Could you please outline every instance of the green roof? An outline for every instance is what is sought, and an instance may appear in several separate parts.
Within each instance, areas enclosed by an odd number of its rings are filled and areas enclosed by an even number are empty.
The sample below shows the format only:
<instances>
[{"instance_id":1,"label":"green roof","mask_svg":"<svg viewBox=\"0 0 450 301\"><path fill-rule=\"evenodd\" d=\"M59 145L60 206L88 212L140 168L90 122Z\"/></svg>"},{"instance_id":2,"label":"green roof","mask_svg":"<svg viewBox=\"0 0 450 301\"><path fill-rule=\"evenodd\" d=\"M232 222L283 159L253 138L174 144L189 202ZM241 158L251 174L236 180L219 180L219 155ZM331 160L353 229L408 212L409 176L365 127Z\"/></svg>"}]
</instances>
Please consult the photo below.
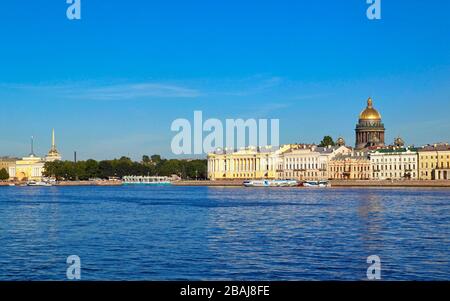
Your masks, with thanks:
<instances>
[{"instance_id":1,"label":"green roof","mask_svg":"<svg viewBox=\"0 0 450 301\"><path fill-rule=\"evenodd\" d=\"M374 152L385 153L398 153L410 151L412 152L416 152L417 150L417 148L401 148L397 149L379 149Z\"/></svg>"}]
</instances>

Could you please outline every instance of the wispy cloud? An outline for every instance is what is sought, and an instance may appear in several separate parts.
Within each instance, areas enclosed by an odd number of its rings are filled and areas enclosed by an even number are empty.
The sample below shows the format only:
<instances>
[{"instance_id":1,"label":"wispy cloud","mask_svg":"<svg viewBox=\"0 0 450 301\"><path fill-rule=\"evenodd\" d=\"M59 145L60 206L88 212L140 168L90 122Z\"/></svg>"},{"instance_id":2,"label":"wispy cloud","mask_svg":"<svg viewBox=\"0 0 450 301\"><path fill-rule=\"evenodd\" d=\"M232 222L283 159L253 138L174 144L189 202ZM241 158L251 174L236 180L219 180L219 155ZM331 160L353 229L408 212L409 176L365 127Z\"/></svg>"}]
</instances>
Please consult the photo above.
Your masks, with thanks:
<instances>
[{"instance_id":1,"label":"wispy cloud","mask_svg":"<svg viewBox=\"0 0 450 301\"><path fill-rule=\"evenodd\" d=\"M46 84L0 84L1 88L7 91L15 92L29 92L47 94L67 99L103 100L125 100L142 99L165 98L195 98L203 95L199 90L175 84L152 82L124 83L115 84L117 83L106 84L91 82L76 82L74 83Z\"/></svg>"},{"instance_id":2,"label":"wispy cloud","mask_svg":"<svg viewBox=\"0 0 450 301\"><path fill-rule=\"evenodd\" d=\"M135 83L133 84L129 84L106 86L93 88L81 91L79 97L96 100L123 100L149 98L193 98L198 97L202 94L198 90L175 85L156 83Z\"/></svg>"}]
</instances>

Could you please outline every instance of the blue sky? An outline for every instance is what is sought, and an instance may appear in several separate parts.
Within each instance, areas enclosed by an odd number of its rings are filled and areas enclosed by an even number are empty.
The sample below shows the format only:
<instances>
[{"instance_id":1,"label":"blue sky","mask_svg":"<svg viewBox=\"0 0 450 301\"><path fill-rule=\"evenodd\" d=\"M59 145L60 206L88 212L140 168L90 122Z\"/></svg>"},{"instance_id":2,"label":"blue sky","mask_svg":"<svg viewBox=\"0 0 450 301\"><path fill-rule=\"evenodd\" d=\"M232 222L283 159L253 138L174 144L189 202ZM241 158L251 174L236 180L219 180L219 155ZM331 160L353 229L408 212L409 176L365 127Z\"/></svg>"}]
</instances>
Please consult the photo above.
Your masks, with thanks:
<instances>
[{"instance_id":1,"label":"blue sky","mask_svg":"<svg viewBox=\"0 0 450 301\"><path fill-rule=\"evenodd\" d=\"M353 145L355 124L368 96L373 96L375 106L382 114L387 131L387 143L399 134L410 144L418 145L450 140L450 2L446 0L415 1L397 0L382 0L382 20L371 21L366 18L366 0L277 1L229 0L164 0L156 1L82 0L82 21L69 21L66 17L66 0L42 0L38 1L0 1L0 155L22 156L28 153L29 136L35 135L37 152L42 155L49 150L51 128L56 128L59 150L70 160L75 149L81 158L105 159L125 155L138 159L144 154L158 153L171 158L170 142L174 134L169 128L175 118L193 119L193 110L202 110L205 118L280 118L280 143L319 142L324 135L342 136Z\"/></svg>"}]
</instances>

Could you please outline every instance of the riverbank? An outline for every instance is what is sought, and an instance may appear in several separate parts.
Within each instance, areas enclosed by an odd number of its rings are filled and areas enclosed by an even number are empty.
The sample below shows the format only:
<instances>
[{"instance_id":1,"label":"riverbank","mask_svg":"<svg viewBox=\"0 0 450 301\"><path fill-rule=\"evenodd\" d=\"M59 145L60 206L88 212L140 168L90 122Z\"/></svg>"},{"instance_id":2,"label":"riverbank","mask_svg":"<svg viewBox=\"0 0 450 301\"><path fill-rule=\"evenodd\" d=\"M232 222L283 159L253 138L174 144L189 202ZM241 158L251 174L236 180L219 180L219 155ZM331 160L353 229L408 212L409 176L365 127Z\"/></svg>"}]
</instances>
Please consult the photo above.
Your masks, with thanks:
<instances>
[{"instance_id":1,"label":"riverbank","mask_svg":"<svg viewBox=\"0 0 450 301\"><path fill-rule=\"evenodd\" d=\"M119 186L123 185L122 181L112 181L106 180L104 181L64 181L58 182L53 184L53 186ZM8 186L12 184L18 186L26 184L26 182L0 182L0 186Z\"/></svg>"},{"instance_id":2,"label":"riverbank","mask_svg":"<svg viewBox=\"0 0 450 301\"><path fill-rule=\"evenodd\" d=\"M330 182L332 187L450 187L450 180L399 180L395 181L385 180L332 180Z\"/></svg>"},{"instance_id":3,"label":"riverbank","mask_svg":"<svg viewBox=\"0 0 450 301\"><path fill-rule=\"evenodd\" d=\"M377 181L373 180L331 180L330 183L332 187L446 187L450 188L450 180L401 180L397 181L381 180ZM198 186L221 187L243 187L242 180L219 180L215 181L205 180L199 181L184 180L178 181L172 183L173 186ZM121 186L124 184L120 181L114 181L107 180L103 181L64 181L54 184L54 186ZM0 186L9 186L11 182L0 182ZM16 185L24 184L26 183L13 183Z\"/></svg>"},{"instance_id":4,"label":"riverbank","mask_svg":"<svg viewBox=\"0 0 450 301\"><path fill-rule=\"evenodd\" d=\"M223 186L238 187L243 186L243 180L219 180L215 181L205 180L197 181L181 180L183 181L178 181L171 183L175 186Z\"/></svg>"},{"instance_id":5,"label":"riverbank","mask_svg":"<svg viewBox=\"0 0 450 301\"><path fill-rule=\"evenodd\" d=\"M403 180L395 181L381 180L377 181L373 180L330 180L329 182L332 187L450 187L450 180ZM238 187L242 186L242 180L218 180L216 181L182 181L174 182L173 185L178 186L215 186Z\"/></svg>"}]
</instances>

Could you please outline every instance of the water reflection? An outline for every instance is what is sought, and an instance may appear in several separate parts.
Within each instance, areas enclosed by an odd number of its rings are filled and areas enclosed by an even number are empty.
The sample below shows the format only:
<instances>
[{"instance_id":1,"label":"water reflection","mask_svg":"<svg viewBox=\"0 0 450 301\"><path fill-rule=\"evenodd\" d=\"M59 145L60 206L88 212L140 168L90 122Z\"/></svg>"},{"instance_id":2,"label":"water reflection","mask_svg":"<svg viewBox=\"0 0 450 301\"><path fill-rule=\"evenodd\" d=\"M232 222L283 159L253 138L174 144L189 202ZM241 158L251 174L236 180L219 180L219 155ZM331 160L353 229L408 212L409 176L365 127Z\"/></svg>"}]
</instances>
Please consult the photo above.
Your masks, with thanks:
<instances>
[{"instance_id":1,"label":"water reflection","mask_svg":"<svg viewBox=\"0 0 450 301\"><path fill-rule=\"evenodd\" d=\"M314 190L291 188L273 189L185 187L53 187L49 188L2 189L0 193L0 274L0 280L20 279L61 280L65 278L65 258L70 254L77 254L82 258L85 270L82 277L87 280L178 280L182 279L201 280L238 279L301 280L355 280L364 279L367 266L365 260L368 255L377 254L383 259L383 279L450 280L449 257L450 191L443 189L430 190L410 189L336 189Z\"/></svg>"}]
</instances>

